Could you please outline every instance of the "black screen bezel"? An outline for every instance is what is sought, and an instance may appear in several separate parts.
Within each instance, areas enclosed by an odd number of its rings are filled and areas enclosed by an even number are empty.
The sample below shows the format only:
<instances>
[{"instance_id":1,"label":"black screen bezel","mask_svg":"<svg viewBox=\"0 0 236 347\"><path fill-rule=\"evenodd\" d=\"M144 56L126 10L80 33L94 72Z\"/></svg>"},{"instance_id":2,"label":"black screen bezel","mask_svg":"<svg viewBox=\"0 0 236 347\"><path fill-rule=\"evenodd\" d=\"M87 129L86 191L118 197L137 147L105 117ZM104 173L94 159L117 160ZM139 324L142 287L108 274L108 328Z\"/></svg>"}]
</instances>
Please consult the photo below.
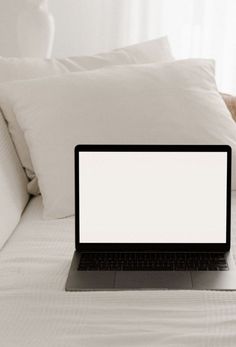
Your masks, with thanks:
<instances>
[{"instance_id":1,"label":"black screen bezel","mask_svg":"<svg viewBox=\"0 0 236 347\"><path fill-rule=\"evenodd\" d=\"M77 145L74 150L75 158L75 240L75 246L77 251L92 252L114 251L125 252L154 252L158 251L173 252L227 252L230 248L230 238L231 216L231 147L227 145L113 145L88 145ZM96 152L227 152L227 171L226 222L226 243L163 243L147 243L143 244L137 243L80 243L80 236L79 213L80 202L79 201L79 152L91 152L89 151Z\"/></svg>"}]
</instances>

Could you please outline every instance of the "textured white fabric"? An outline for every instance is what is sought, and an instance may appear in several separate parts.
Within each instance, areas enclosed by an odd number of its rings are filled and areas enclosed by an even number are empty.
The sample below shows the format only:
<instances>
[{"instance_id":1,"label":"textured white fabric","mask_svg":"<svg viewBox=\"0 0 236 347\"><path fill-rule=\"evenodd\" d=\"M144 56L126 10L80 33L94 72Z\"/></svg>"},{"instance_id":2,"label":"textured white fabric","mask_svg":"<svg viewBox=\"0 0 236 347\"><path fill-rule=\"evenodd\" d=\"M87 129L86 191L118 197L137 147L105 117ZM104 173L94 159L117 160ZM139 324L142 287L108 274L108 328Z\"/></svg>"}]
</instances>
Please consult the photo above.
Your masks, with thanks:
<instances>
[{"instance_id":1,"label":"textured white fabric","mask_svg":"<svg viewBox=\"0 0 236 347\"><path fill-rule=\"evenodd\" d=\"M9 134L7 126L0 111L0 249L9 237L19 221L23 210L28 200L27 187L27 179L17 155Z\"/></svg>"},{"instance_id":2,"label":"textured white fabric","mask_svg":"<svg viewBox=\"0 0 236 347\"><path fill-rule=\"evenodd\" d=\"M215 83L213 62L208 60L197 60L193 59L162 64L155 64L120 66L80 73L68 74L58 77L11 83L0 88L0 94L9 99L27 141L43 198L46 218L60 218L74 214L74 169L73 150L75 145L83 143L114 143L211 144L221 143L232 145L234 152L234 159L236 154L236 125L217 90ZM234 160L233 183L234 189L236 185L235 169L236 160Z\"/></svg>"},{"instance_id":3,"label":"textured white fabric","mask_svg":"<svg viewBox=\"0 0 236 347\"><path fill-rule=\"evenodd\" d=\"M0 253L0 336L1 346L8 347L50 347L131 346L140 347L149 346L174 347L196 347L200 346L219 347L235 347L236 335L236 292L192 291L138 291L69 293L64 291L65 284L74 248L74 218L67 218L62 220L46 221L42 219L42 210L41 197L36 197L30 203L19 225L11 238ZM234 192L232 202L232 240L235 252L236 214L236 192Z\"/></svg>"},{"instance_id":4,"label":"textured white fabric","mask_svg":"<svg viewBox=\"0 0 236 347\"><path fill-rule=\"evenodd\" d=\"M53 59L49 60L26 58L22 59L16 58L0 58L0 83L9 81L35 79L42 77L54 75L60 75L64 73L87 70L91 70L112 65L120 65L155 62L163 62L173 60L171 53L167 37L157 39L126 47L106 53L98 54L94 56L90 56L74 57L62 59ZM30 180L32 180L28 186L29 193L36 195L39 191L29 152L21 130L15 118L14 111L7 102L2 99L0 105L8 122L10 132L22 163Z\"/></svg>"}]
</instances>

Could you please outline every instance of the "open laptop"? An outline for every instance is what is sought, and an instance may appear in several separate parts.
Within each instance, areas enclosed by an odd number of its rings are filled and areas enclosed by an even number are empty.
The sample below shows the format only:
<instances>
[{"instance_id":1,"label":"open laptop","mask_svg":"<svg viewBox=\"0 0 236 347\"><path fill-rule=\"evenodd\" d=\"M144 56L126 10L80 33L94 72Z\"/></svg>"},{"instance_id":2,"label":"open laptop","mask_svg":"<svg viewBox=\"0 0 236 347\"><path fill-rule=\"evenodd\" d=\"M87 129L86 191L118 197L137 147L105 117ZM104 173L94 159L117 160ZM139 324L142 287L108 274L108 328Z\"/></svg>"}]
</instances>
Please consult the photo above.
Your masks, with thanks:
<instances>
[{"instance_id":1,"label":"open laptop","mask_svg":"<svg viewBox=\"0 0 236 347\"><path fill-rule=\"evenodd\" d=\"M234 263L230 253L231 168L231 147L224 145L78 145L75 149L75 242L76 248L66 285L66 291L157 289L207 289L230 290L236 289L236 273Z\"/></svg>"}]
</instances>

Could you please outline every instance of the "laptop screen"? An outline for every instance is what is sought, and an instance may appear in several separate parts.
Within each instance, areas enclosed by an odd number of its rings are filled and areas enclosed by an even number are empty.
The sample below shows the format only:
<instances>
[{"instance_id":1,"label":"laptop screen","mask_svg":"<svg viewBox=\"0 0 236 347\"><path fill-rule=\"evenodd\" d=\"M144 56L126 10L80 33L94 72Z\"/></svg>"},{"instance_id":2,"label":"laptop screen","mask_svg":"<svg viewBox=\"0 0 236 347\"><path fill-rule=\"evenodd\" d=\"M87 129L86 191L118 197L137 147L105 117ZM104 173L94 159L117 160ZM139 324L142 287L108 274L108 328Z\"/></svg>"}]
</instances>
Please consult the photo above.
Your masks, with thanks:
<instances>
[{"instance_id":1,"label":"laptop screen","mask_svg":"<svg viewBox=\"0 0 236 347\"><path fill-rule=\"evenodd\" d=\"M78 152L79 159L79 230L81 243L207 243L226 243L227 163L227 152L188 152L178 151L168 152L90 151Z\"/></svg>"}]
</instances>

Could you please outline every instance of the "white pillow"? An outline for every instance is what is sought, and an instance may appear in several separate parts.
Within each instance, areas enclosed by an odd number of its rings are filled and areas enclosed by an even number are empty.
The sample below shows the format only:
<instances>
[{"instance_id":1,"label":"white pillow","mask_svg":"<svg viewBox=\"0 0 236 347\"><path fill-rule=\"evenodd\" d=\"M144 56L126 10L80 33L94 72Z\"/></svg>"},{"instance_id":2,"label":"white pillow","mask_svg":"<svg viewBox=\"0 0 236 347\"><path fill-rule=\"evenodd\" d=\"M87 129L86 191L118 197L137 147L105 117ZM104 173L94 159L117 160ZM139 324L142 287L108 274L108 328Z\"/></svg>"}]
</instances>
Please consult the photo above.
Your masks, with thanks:
<instances>
[{"instance_id":1,"label":"white pillow","mask_svg":"<svg viewBox=\"0 0 236 347\"><path fill-rule=\"evenodd\" d=\"M26 191L27 179L16 153L5 122L0 112L0 249L1 249L12 233L19 221L23 210L29 198L29 196Z\"/></svg>"},{"instance_id":2,"label":"white pillow","mask_svg":"<svg viewBox=\"0 0 236 347\"><path fill-rule=\"evenodd\" d=\"M49 60L25 58L24 59L14 58L0 58L0 83L8 81L21 80L40 78L52 75L60 75L64 73L79 71L90 70L113 65L119 65L143 63L155 62L164 62L173 60L167 37L163 37L157 39L130 46L126 47L106 53L100 54L93 56L76 57L61 59L53 59ZM28 191L33 194L39 193L37 183L29 152L22 133L16 121L14 113L7 101L2 100L1 107L7 121L11 135L23 166L26 170L27 175L31 181L28 185Z\"/></svg>"},{"instance_id":3,"label":"white pillow","mask_svg":"<svg viewBox=\"0 0 236 347\"><path fill-rule=\"evenodd\" d=\"M207 60L187 60L163 64L119 66L87 72L70 74L38 80L15 82L0 88L0 95L4 94L9 100L25 136L29 149L43 198L44 208L44 217L49 218L60 218L74 214L73 148L76 144L91 143L151 143L174 144L228 144L233 148L234 164L233 185L236 189L235 171L236 155L236 125L217 90L214 75L214 62Z\"/></svg>"}]
</instances>

